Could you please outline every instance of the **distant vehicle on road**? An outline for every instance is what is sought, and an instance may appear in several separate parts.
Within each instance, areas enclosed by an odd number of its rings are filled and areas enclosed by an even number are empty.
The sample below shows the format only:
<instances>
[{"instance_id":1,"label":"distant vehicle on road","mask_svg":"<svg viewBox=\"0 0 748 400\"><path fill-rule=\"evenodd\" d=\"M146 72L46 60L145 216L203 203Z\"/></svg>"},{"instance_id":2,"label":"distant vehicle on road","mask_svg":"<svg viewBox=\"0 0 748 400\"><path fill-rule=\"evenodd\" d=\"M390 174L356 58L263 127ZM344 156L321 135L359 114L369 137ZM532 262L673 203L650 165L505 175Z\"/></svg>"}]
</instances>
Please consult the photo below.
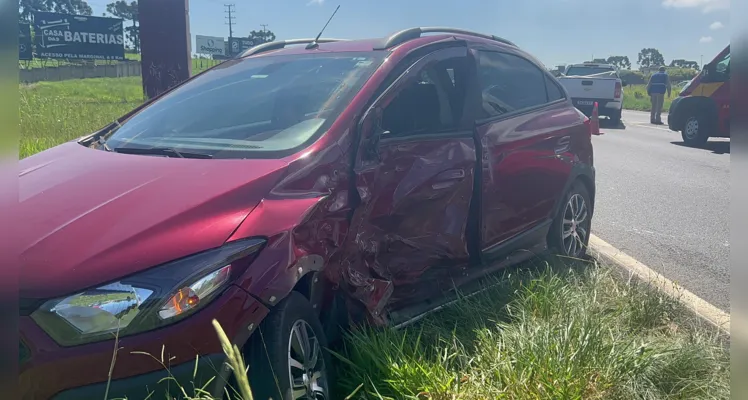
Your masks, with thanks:
<instances>
[{"instance_id":1,"label":"distant vehicle on road","mask_svg":"<svg viewBox=\"0 0 748 400\"><path fill-rule=\"evenodd\" d=\"M692 81L689 80L684 80L686 81L681 81L674 85L673 88L675 90L679 93Z\"/></svg>"},{"instance_id":2,"label":"distant vehicle on road","mask_svg":"<svg viewBox=\"0 0 748 400\"><path fill-rule=\"evenodd\" d=\"M592 137L596 125L575 109L565 90L537 59L504 38L456 29L415 27L384 38L367 40L301 39L265 43L192 78L146 103L99 131L19 161L19 181L27 192L9 224L23 228L16 245L23 251L19 306L19 378L23 399L165 398L156 387L203 387L217 398L231 391L223 351L210 321L216 318L233 344L245 351L255 399L337 399L328 343L341 333L338 328L367 321L378 326L409 324L458 297L457 289L548 249L569 258L583 258L589 242L595 195ZM155 355L168 353L168 369L134 351ZM119 347L115 369L110 369L113 350Z\"/></svg>"},{"instance_id":3,"label":"distant vehicle on road","mask_svg":"<svg viewBox=\"0 0 748 400\"><path fill-rule=\"evenodd\" d=\"M730 44L721 52L709 63L705 65L701 72L682 89L679 96L671 104L668 115L668 125L671 130L681 132L683 140L686 145L698 147L704 145L710 137L730 137Z\"/></svg>"},{"instance_id":4,"label":"distant vehicle on road","mask_svg":"<svg viewBox=\"0 0 748 400\"><path fill-rule=\"evenodd\" d=\"M597 102L599 115L608 117L614 125L620 123L624 96L622 88L627 85L621 78L616 67L609 64L584 63L567 66L563 76L558 78L569 94L575 107L582 111L585 115L590 116L595 102Z\"/></svg>"}]
</instances>

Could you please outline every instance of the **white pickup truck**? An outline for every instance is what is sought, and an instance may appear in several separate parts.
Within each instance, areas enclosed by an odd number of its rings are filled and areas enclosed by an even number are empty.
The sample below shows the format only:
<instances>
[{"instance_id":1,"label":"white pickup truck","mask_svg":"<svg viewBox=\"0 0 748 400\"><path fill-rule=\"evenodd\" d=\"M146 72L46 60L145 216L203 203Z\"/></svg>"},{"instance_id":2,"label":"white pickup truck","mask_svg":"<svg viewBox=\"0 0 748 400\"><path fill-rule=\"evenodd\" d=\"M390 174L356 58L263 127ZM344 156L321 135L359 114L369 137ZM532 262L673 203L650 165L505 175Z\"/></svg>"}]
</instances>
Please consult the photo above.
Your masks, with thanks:
<instances>
[{"instance_id":1,"label":"white pickup truck","mask_svg":"<svg viewBox=\"0 0 748 400\"><path fill-rule=\"evenodd\" d=\"M591 115L594 103L598 102L598 112L600 116L606 116L616 125L620 122L623 102L623 92L622 87L627 85L621 78L615 66L607 64L585 63L567 66L563 75L557 78L566 89L575 107L588 116Z\"/></svg>"}]
</instances>

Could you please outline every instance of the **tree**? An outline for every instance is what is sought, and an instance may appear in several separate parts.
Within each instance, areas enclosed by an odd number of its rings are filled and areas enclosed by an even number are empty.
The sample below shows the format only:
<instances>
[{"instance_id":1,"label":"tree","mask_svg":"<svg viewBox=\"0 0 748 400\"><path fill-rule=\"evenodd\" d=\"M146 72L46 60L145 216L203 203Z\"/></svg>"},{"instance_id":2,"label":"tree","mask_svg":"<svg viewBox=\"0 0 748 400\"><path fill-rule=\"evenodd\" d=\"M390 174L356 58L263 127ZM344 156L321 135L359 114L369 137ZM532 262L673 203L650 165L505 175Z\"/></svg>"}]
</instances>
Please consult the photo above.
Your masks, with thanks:
<instances>
[{"instance_id":1,"label":"tree","mask_svg":"<svg viewBox=\"0 0 748 400\"><path fill-rule=\"evenodd\" d=\"M631 68L631 64L629 58L626 56L611 56L605 61L609 64L616 66L617 68L622 70L625 69L629 70Z\"/></svg>"},{"instance_id":2,"label":"tree","mask_svg":"<svg viewBox=\"0 0 748 400\"><path fill-rule=\"evenodd\" d=\"M252 30L248 36L248 38L253 40L254 44L255 45L267 42L271 42L275 40L277 36L273 32L268 30L264 30L258 31Z\"/></svg>"},{"instance_id":3,"label":"tree","mask_svg":"<svg viewBox=\"0 0 748 400\"><path fill-rule=\"evenodd\" d=\"M644 48L639 52L638 57L638 65L645 68L663 65L665 64L664 58L662 54L657 49L653 48Z\"/></svg>"},{"instance_id":4,"label":"tree","mask_svg":"<svg viewBox=\"0 0 748 400\"><path fill-rule=\"evenodd\" d=\"M53 12L77 15L92 15L93 11L92 9L85 0L19 0L19 22L31 22L33 11L48 12Z\"/></svg>"},{"instance_id":5,"label":"tree","mask_svg":"<svg viewBox=\"0 0 748 400\"><path fill-rule=\"evenodd\" d=\"M670 67L682 68L688 68L697 70L699 69L699 65L698 63L694 61L690 61L682 59L675 59L677 60L672 60L670 64Z\"/></svg>"},{"instance_id":6,"label":"tree","mask_svg":"<svg viewBox=\"0 0 748 400\"><path fill-rule=\"evenodd\" d=\"M132 25L125 28L125 32L130 43L135 51L139 53L139 37L138 14L138 2L133 0L130 4L124 0L118 0L107 5L107 12L114 16L128 21L132 21Z\"/></svg>"},{"instance_id":7,"label":"tree","mask_svg":"<svg viewBox=\"0 0 748 400\"><path fill-rule=\"evenodd\" d=\"M591 60L591 63L604 64L608 62L604 59L599 58Z\"/></svg>"}]
</instances>

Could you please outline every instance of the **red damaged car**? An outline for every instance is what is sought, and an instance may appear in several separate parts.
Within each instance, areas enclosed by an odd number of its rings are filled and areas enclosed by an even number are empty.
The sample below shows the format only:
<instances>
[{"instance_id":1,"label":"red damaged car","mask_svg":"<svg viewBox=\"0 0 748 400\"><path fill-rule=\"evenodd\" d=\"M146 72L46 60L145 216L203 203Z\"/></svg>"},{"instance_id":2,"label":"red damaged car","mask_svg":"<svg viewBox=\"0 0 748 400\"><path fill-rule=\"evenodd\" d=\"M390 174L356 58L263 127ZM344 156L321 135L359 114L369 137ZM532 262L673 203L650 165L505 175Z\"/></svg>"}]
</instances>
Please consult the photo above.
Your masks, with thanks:
<instances>
[{"instance_id":1,"label":"red damaged car","mask_svg":"<svg viewBox=\"0 0 748 400\"><path fill-rule=\"evenodd\" d=\"M377 40L291 40L263 44L190 79L97 132L20 161L20 208L16 230L21 247L20 292L20 385L24 399L103 399L116 340L117 351L108 397L145 398L149 391L175 390L162 364L140 353L163 357L170 373L188 389L217 376L207 388L220 396L230 375L211 321L217 318L231 340L244 350L256 399L331 398L334 381L329 354L322 350L340 334L336 327L362 322L401 327L454 298L453 289L550 248L566 256L582 257L589 237L595 190L590 121L573 107L564 89L539 62L506 39L450 28L411 28Z\"/></svg>"}]
</instances>

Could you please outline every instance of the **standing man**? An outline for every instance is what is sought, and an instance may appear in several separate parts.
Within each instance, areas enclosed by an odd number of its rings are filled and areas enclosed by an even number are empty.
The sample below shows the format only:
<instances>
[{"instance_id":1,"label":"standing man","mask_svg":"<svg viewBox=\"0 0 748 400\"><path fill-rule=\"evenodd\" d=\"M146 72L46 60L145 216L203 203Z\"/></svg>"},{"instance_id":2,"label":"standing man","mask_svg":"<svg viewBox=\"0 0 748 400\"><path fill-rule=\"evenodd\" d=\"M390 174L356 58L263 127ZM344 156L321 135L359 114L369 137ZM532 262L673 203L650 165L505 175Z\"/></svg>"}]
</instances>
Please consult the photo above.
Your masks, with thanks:
<instances>
[{"instance_id":1,"label":"standing man","mask_svg":"<svg viewBox=\"0 0 748 400\"><path fill-rule=\"evenodd\" d=\"M671 92L671 86L669 78L666 72L666 68L662 65L657 73L651 76L647 86L647 92L650 97L652 106L651 109L650 122L653 124L662 125L661 116L664 100L665 92L670 98Z\"/></svg>"}]
</instances>

